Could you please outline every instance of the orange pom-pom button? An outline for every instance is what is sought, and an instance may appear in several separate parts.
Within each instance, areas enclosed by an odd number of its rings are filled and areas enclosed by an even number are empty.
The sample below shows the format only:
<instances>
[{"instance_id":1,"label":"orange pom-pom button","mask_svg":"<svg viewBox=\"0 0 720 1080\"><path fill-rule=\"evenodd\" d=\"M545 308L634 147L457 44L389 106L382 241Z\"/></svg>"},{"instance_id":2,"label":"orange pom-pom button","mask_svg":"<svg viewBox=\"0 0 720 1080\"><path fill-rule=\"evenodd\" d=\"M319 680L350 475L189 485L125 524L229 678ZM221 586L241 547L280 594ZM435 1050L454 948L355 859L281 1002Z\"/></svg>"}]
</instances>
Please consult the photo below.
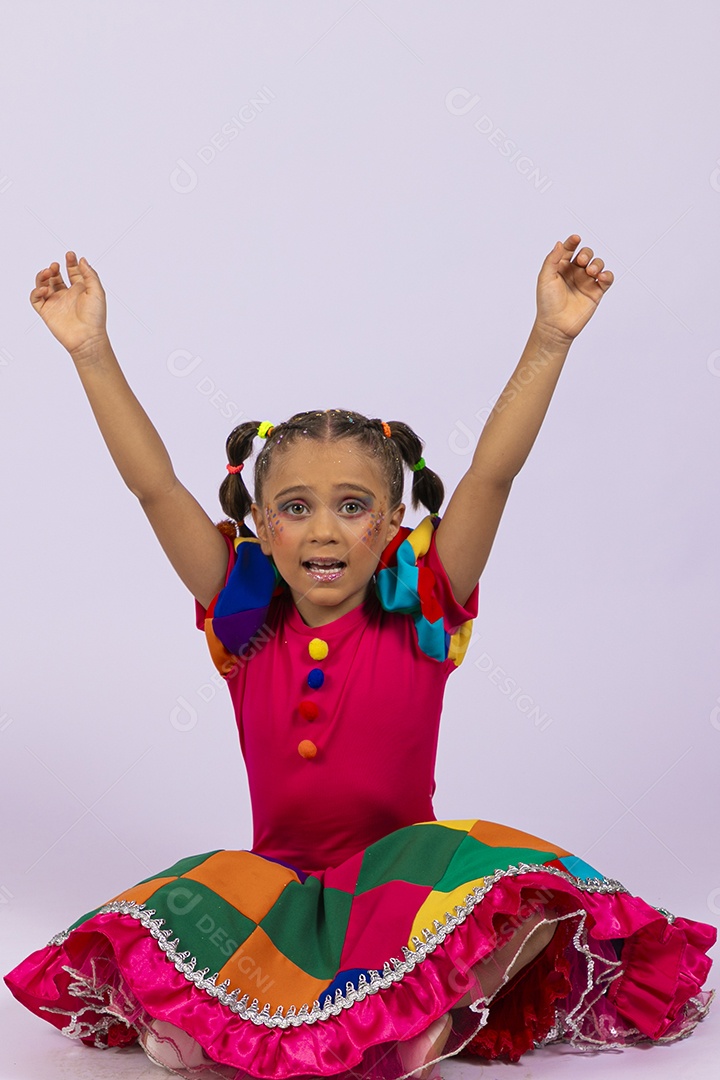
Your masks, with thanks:
<instances>
[{"instance_id":1,"label":"orange pom-pom button","mask_svg":"<svg viewBox=\"0 0 720 1080\"><path fill-rule=\"evenodd\" d=\"M317 753L317 747L311 740L302 740L298 746L298 751L301 756L306 759L311 759L315 757Z\"/></svg>"},{"instance_id":2,"label":"orange pom-pom button","mask_svg":"<svg viewBox=\"0 0 720 1080\"><path fill-rule=\"evenodd\" d=\"M319 713L319 709L316 703L310 700L302 700L298 706L301 716L308 720L312 720L316 719Z\"/></svg>"},{"instance_id":3,"label":"orange pom-pom button","mask_svg":"<svg viewBox=\"0 0 720 1080\"><path fill-rule=\"evenodd\" d=\"M319 638L313 638L309 643L308 648L309 654L313 660L322 660L326 658L329 650L327 642Z\"/></svg>"}]
</instances>

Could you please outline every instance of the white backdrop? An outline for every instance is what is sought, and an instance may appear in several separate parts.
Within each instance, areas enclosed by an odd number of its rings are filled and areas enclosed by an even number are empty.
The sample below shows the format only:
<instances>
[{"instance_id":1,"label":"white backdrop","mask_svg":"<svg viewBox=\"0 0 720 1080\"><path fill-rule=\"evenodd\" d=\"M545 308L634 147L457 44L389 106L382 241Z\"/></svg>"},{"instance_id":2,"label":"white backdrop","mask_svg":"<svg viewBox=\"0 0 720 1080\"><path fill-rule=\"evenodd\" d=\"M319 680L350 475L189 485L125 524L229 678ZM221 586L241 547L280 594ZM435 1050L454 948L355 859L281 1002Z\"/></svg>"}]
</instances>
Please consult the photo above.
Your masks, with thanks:
<instances>
[{"instance_id":1,"label":"white backdrop","mask_svg":"<svg viewBox=\"0 0 720 1080\"><path fill-rule=\"evenodd\" d=\"M482 583L477 638L447 690L434 805L439 818L486 817L555 840L654 905L716 925L720 919L720 867L717 842L720 723L717 526L720 378L717 271L720 158L716 3L606 0L602 5L359 0L290 2L16 3L0 3L4 42L0 201L2 224L0 363L3 643L0 694L3 824L0 900L4 972L85 911L185 854L251 844L249 801L229 695L217 681L187 594L104 447L71 361L28 304L36 273L71 248L95 265L107 292L110 336L127 378L166 443L178 475L216 521L229 430L244 417L279 421L299 409L341 406L411 423L426 442L425 457L451 491L463 474L488 412L514 368L533 322L536 273L555 241L577 231L616 275L615 283L570 353L541 433L515 484ZM56 1038L10 999L3 987L2 1019L31 1038Z\"/></svg>"}]
</instances>

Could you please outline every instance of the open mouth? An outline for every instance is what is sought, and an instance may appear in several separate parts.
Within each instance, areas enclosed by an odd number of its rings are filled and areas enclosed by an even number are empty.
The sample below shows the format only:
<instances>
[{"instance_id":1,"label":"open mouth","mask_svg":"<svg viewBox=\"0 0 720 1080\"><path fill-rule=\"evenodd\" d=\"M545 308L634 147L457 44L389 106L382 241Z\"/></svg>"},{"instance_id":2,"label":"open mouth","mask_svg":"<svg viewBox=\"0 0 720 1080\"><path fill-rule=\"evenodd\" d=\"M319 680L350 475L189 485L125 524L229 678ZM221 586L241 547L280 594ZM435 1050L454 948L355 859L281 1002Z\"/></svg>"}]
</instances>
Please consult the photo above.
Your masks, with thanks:
<instances>
[{"instance_id":1,"label":"open mouth","mask_svg":"<svg viewBox=\"0 0 720 1080\"><path fill-rule=\"evenodd\" d=\"M317 581L333 581L338 579L343 574L346 567L345 563L339 560L327 559L314 559L305 561L302 565L311 578Z\"/></svg>"}]
</instances>

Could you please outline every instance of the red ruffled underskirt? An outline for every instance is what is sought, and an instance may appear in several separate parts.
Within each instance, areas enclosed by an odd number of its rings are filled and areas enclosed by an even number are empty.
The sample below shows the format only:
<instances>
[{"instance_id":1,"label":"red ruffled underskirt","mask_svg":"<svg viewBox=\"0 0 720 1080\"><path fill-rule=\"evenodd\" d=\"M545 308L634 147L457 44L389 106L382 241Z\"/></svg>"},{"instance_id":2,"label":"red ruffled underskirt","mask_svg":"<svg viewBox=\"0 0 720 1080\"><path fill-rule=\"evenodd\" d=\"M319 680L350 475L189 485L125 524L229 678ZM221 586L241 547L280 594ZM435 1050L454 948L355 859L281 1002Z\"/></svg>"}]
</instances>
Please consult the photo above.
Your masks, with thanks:
<instances>
[{"instance_id":1,"label":"red ruffled underskirt","mask_svg":"<svg viewBox=\"0 0 720 1080\"><path fill-rule=\"evenodd\" d=\"M485 1058L517 1062L522 1055L547 1039L556 1026L556 1003L568 997L572 990L571 965L565 953L572 941L574 930L573 921L567 920L558 924L551 942L542 952L516 974L497 994L493 1000L487 1023L461 1053Z\"/></svg>"}]
</instances>

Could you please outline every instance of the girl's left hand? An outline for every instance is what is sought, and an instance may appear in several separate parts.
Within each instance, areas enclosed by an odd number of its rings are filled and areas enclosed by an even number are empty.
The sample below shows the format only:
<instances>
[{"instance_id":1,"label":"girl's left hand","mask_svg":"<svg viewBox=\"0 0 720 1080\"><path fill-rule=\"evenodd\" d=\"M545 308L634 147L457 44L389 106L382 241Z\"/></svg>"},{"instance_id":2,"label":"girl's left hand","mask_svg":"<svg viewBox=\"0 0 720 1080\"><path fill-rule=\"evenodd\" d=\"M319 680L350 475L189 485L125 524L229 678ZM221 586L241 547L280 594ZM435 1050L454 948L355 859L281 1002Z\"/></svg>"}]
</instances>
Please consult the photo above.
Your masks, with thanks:
<instances>
[{"instance_id":1,"label":"girl's left hand","mask_svg":"<svg viewBox=\"0 0 720 1080\"><path fill-rule=\"evenodd\" d=\"M543 263L537 282L537 313L536 324L539 329L570 343L580 332L592 316L604 294L610 287L614 279L612 272L604 270L604 261L593 257L592 248L582 247L573 260L572 255L580 241L579 234L571 234L564 243L558 241Z\"/></svg>"}]
</instances>

